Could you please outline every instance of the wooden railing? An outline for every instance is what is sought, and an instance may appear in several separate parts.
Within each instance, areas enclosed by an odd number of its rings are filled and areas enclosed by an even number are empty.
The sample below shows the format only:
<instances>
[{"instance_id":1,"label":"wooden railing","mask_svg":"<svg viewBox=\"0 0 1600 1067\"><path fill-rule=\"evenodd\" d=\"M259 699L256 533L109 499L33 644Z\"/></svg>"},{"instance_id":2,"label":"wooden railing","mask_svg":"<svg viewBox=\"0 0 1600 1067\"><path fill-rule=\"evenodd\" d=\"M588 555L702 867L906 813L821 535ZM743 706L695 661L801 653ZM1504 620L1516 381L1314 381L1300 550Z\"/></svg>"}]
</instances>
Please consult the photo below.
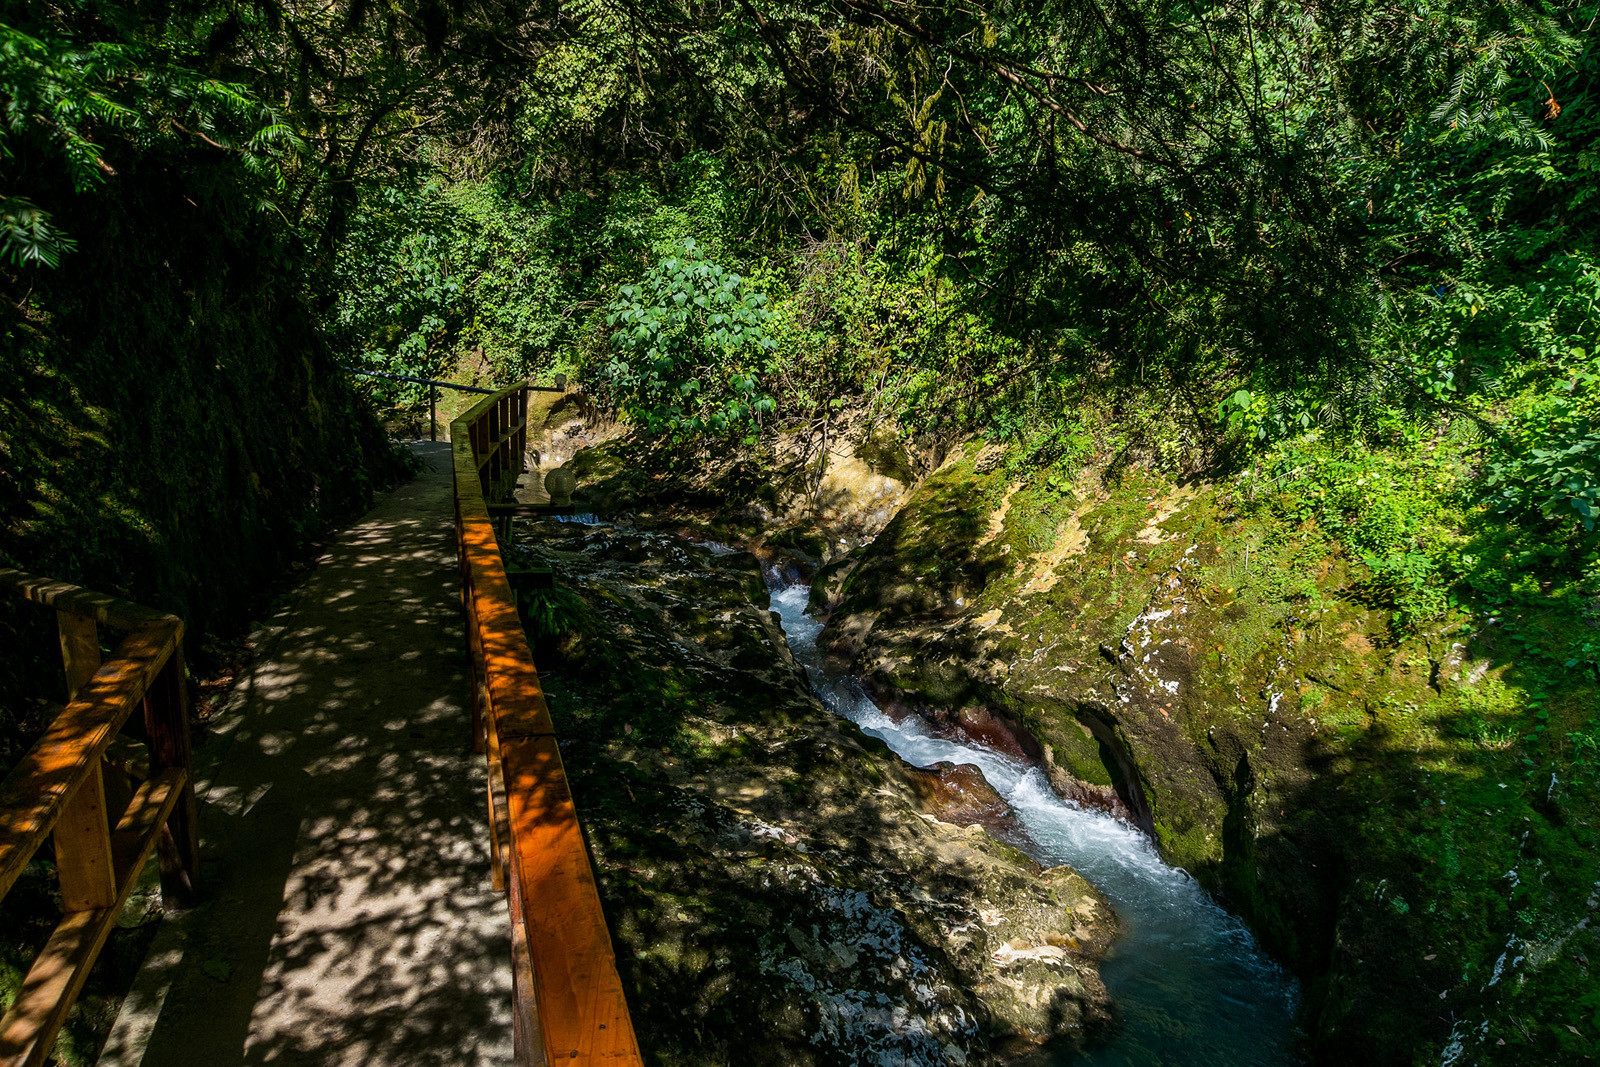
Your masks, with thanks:
<instances>
[{"instance_id":1,"label":"wooden railing","mask_svg":"<svg viewBox=\"0 0 1600 1067\"><path fill-rule=\"evenodd\" d=\"M195 808L181 645L184 625L179 618L67 584L13 570L0 570L0 589L56 611L68 696L43 735L0 784L0 897L5 896L51 832L64 916L29 970L13 1003L0 1021L0 1065L32 1067L45 1062L68 1013L153 848L159 850L164 900L189 903L196 873ZM142 709L146 750L120 733L136 706ZM110 660L101 663L101 625L126 634Z\"/></svg>"},{"instance_id":2,"label":"wooden railing","mask_svg":"<svg viewBox=\"0 0 1600 1067\"><path fill-rule=\"evenodd\" d=\"M494 390L473 386L413 376L365 370L351 370L353 374L364 377L429 386L429 441L437 441L437 409L438 389L443 388L467 393L494 394Z\"/></svg>"},{"instance_id":3,"label":"wooden railing","mask_svg":"<svg viewBox=\"0 0 1600 1067\"><path fill-rule=\"evenodd\" d=\"M459 558L473 686L472 723L475 750L486 754L493 885L507 892L511 914L515 998L514 1035L517 1063L640 1064L640 1053L616 968L613 950L546 703L505 570L489 506L509 495L525 465L529 386L516 386L487 397L451 424Z\"/></svg>"}]
</instances>

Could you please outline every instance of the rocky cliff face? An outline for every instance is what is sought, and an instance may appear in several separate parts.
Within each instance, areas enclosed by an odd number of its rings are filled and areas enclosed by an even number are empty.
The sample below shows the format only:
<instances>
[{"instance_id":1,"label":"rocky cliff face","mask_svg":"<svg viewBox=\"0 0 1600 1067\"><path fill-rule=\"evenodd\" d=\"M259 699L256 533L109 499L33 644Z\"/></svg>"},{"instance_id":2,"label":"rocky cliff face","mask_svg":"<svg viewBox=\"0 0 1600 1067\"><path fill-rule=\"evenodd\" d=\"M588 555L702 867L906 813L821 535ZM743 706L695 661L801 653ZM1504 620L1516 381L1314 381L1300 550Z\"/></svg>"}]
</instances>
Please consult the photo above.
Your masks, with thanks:
<instances>
[{"instance_id":1,"label":"rocky cliff face","mask_svg":"<svg viewBox=\"0 0 1600 1067\"><path fill-rule=\"evenodd\" d=\"M1495 746L1521 714L1513 661L1493 633L1472 631L1459 616L1413 633L1395 633L1387 611L1364 598L1340 549L1313 530L1289 530L1251 516L1225 483L1179 486L1134 470L1116 478L1087 469L1073 487L1042 487L1007 473L1002 452L973 444L949 457L869 546L824 565L813 586L813 610L831 613L824 640L880 697L960 732L1034 756L1048 765L1057 791L1144 825L1170 863L1189 869L1251 924L1307 980L1306 1019L1319 1062L1461 1061L1461 1019L1504 1017L1500 973L1530 936L1515 909L1517 870L1576 868L1594 829L1568 824ZM1582 895L1588 870L1540 892L1539 905L1550 909L1543 970L1522 980L1558 989L1587 976L1587 955L1563 953L1570 937L1592 940ZM1562 698L1578 706L1595 695L1580 684Z\"/></svg>"},{"instance_id":2,"label":"rocky cliff face","mask_svg":"<svg viewBox=\"0 0 1600 1067\"><path fill-rule=\"evenodd\" d=\"M578 806L583 813L637 1026L659 1063L817 1064L868 1063L956 1064L1006 1062L1043 1045L1075 1046L1108 1022L1110 1009L1096 966L1115 930L1115 917L1099 892L1066 867L1043 870L982 828L1004 818L1005 804L979 780L948 766L917 772L816 701L788 650L753 555L625 528L545 523L530 532L512 558L554 565L563 591L545 598L529 614L566 636L538 641L536 650Z\"/></svg>"}]
</instances>

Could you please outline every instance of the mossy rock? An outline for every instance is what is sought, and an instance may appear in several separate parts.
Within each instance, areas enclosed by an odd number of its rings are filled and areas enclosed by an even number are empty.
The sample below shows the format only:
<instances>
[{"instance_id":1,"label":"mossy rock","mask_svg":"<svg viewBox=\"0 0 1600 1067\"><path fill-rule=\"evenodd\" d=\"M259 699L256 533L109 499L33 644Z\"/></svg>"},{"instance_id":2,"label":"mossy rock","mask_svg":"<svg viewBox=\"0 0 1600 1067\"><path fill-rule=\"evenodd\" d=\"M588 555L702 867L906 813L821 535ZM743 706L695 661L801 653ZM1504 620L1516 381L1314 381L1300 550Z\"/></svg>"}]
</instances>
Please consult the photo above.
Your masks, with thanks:
<instances>
[{"instance_id":1,"label":"mossy rock","mask_svg":"<svg viewBox=\"0 0 1600 1067\"><path fill-rule=\"evenodd\" d=\"M1008 478L1006 463L970 445L927 480L876 541L824 576L831 615L823 639L888 697L951 724L969 708L1003 708L1048 751L1060 790L1116 788L1128 817L1149 826L1168 861L1187 869L1251 923L1264 942L1305 979L1305 1023L1317 1056L1330 1062L1436 1062L1453 1036L1440 991L1457 1017L1491 1021L1508 1044L1493 1046L1496 1062L1545 1063L1587 1026L1588 998L1563 1003L1590 952L1555 952L1533 969L1524 961L1509 1002L1489 982L1508 945L1530 937L1594 939L1584 921L1593 866L1577 859L1600 843L1594 785L1568 784L1519 749L1535 718L1524 676L1494 631L1474 632L1458 614L1398 635L1387 605L1368 599L1347 553L1313 526L1286 528L1268 512L1239 507L1228 483L1176 485L1138 469L1111 480L1087 470L1067 492ZM1578 730L1600 698L1592 681L1574 676L1537 706L1546 721ZM1523 893L1520 909L1507 906L1507 871L1533 867L1556 889ZM1538 1038L1519 1037L1513 1019L1541 1019ZM1084 735L1087 722L1098 723L1104 739Z\"/></svg>"},{"instance_id":2,"label":"mossy rock","mask_svg":"<svg viewBox=\"0 0 1600 1067\"><path fill-rule=\"evenodd\" d=\"M1105 899L1068 871L1044 872L982 829L938 821L923 776L901 765L883 743L828 712L812 694L769 608L757 557L628 527L529 523L518 556L546 559L581 605L573 630L541 672L579 812L588 834L631 1008L657 1063L854 1063L870 1053L909 1063L1002 1063L1002 1049L1077 1046L1111 1022L1107 997L1096 966L1116 928ZM910 1015L897 1024L882 1003L897 1005Z\"/></svg>"}]
</instances>

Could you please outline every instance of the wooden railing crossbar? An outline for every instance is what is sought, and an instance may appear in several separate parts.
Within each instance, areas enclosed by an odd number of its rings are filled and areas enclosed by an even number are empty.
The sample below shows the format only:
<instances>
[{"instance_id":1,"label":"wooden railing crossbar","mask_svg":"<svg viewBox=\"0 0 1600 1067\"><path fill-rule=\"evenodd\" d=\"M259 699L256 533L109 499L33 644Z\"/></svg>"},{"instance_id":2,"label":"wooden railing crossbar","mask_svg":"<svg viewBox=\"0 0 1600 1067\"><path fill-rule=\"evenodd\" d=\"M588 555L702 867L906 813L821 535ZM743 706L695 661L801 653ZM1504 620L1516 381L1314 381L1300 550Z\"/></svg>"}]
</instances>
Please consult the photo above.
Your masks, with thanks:
<instances>
[{"instance_id":1,"label":"wooden railing crossbar","mask_svg":"<svg viewBox=\"0 0 1600 1067\"><path fill-rule=\"evenodd\" d=\"M562 1063L636 1065L642 1062L617 970L611 942L546 703L504 566L490 503L499 504L523 469L527 446L527 387L516 386L484 399L452 423L458 548L472 685L471 701L474 748L485 755L488 767L488 808L493 884L507 893L512 922L515 1057L519 1065Z\"/></svg>"},{"instance_id":2,"label":"wooden railing crossbar","mask_svg":"<svg viewBox=\"0 0 1600 1067\"><path fill-rule=\"evenodd\" d=\"M351 369L351 373L362 377L429 386L429 435L431 441L437 441L437 408L438 390L442 388L472 394L494 395L495 390L482 387L395 373L356 369ZM565 392L565 387L524 385L520 388L540 391Z\"/></svg>"},{"instance_id":3,"label":"wooden railing crossbar","mask_svg":"<svg viewBox=\"0 0 1600 1067\"><path fill-rule=\"evenodd\" d=\"M164 900L175 903L192 899L197 854L186 697L181 646L184 629L180 618L75 586L14 570L0 570L0 589L55 611L69 697L41 736L0 784L0 898L8 892L48 837L52 835L64 917L24 978L21 988L0 1022L0 1066L31 1067L45 1063L63 1023L152 850L160 852ZM148 776L137 782L105 757L135 708L141 708L149 749ZM99 626L127 632L110 660L102 664Z\"/></svg>"}]
</instances>

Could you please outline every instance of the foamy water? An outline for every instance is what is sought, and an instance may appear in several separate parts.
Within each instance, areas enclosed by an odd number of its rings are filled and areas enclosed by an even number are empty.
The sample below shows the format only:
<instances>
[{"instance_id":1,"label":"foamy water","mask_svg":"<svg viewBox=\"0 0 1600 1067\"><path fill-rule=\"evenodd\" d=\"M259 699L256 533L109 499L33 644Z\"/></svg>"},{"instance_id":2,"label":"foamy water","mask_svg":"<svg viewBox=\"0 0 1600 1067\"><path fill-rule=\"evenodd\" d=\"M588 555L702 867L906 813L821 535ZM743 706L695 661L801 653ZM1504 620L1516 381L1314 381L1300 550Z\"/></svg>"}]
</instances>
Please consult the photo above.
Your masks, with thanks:
<instances>
[{"instance_id":1,"label":"foamy water","mask_svg":"<svg viewBox=\"0 0 1600 1067\"><path fill-rule=\"evenodd\" d=\"M1164 864L1147 838L1133 826L1057 798L1040 771L984 746L937 737L915 716L894 723L853 680L826 670L816 644L822 625L805 613L810 587L794 584L772 592L772 607L780 616L791 648L827 707L887 743L900 758L920 768L942 761L975 765L1015 811L1028 840L1020 843L1040 864L1072 866L1111 899L1124 927L1101 971L1122 1018L1121 1029L1102 1046L1082 1055L1063 1055L1062 1062L1072 1064L1273 1067L1297 1062L1291 1051L1297 995L1293 981L1260 950L1244 923L1215 904L1187 873Z\"/></svg>"}]
</instances>

